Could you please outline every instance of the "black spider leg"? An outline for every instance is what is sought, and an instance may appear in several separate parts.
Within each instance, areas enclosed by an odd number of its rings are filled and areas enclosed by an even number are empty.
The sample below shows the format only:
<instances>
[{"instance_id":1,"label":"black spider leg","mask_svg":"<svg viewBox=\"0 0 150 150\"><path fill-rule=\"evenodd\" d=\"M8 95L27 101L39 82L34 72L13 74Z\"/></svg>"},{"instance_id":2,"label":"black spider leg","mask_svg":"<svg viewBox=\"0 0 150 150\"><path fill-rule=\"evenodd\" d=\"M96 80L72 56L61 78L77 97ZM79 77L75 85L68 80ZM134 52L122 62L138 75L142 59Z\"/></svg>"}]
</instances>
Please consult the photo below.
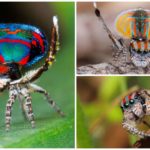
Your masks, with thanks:
<instances>
[{"instance_id":1,"label":"black spider leg","mask_svg":"<svg viewBox=\"0 0 150 150\"><path fill-rule=\"evenodd\" d=\"M94 3L95 11L95 13L98 18L101 23L102 21L103 26L109 37L113 43L114 47L117 49L117 53L114 55L114 59L115 63L114 63L116 67L120 67L117 65L121 65L118 63L121 62L121 64L124 68L125 63L126 65L127 59L127 55L128 49L125 44L124 45L123 39L118 39L120 40L116 39L116 38L109 29L106 24L102 16L101 15L100 11L97 7L96 3ZM121 56L122 54L122 58Z\"/></svg>"},{"instance_id":2,"label":"black spider leg","mask_svg":"<svg viewBox=\"0 0 150 150\"><path fill-rule=\"evenodd\" d=\"M64 117L65 116L64 112L62 112L60 108L56 105L55 101L53 100L52 99L47 91L41 87L34 84L29 84L28 87L30 89L32 89L32 91L37 92L43 94L50 105L61 117Z\"/></svg>"}]
</instances>

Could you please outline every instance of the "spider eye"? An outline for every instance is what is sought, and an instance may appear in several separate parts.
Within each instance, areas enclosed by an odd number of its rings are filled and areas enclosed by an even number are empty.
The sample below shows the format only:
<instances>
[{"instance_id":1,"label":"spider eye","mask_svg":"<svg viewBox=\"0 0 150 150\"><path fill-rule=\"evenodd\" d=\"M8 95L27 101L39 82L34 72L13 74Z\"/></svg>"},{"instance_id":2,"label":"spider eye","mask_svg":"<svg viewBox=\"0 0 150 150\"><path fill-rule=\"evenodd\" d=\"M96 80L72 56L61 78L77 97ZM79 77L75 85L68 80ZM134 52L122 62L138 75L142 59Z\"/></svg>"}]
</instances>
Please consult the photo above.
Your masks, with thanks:
<instances>
[{"instance_id":1,"label":"spider eye","mask_svg":"<svg viewBox=\"0 0 150 150\"><path fill-rule=\"evenodd\" d=\"M134 99L131 99L130 102L132 104L135 102Z\"/></svg>"},{"instance_id":2,"label":"spider eye","mask_svg":"<svg viewBox=\"0 0 150 150\"><path fill-rule=\"evenodd\" d=\"M129 107L129 103L125 103L124 107L125 106L127 109Z\"/></svg>"}]
</instances>

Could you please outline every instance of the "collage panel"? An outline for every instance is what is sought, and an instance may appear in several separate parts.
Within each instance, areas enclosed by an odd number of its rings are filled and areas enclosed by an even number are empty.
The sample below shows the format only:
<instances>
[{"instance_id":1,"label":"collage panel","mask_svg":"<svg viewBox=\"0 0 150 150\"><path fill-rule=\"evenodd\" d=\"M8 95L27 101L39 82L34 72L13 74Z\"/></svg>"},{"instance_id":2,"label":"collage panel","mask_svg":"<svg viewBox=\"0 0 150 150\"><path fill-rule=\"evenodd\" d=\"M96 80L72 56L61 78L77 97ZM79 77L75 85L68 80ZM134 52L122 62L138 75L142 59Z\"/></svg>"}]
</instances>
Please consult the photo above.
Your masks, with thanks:
<instances>
[{"instance_id":1,"label":"collage panel","mask_svg":"<svg viewBox=\"0 0 150 150\"><path fill-rule=\"evenodd\" d=\"M3 148L74 148L75 133L74 132L74 90L74 77L74 28L75 24L74 11L75 7L74 2L0 2L0 80L0 89L1 93L0 108L0 147Z\"/></svg>"},{"instance_id":2,"label":"collage panel","mask_svg":"<svg viewBox=\"0 0 150 150\"><path fill-rule=\"evenodd\" d=\"M150 74L150 55L149 53L150 49L150 45L149 41L150 37L149 28L150 7L149 2L139 2L133 1L113 2L94 2L77 2L77 73L83 75L89 75L98 74L96 75L105 74Z\"/></svg>"},{"instance_id":3,"label":"collage panel","mask_svg":"<svg viewBox=\"0 0 150 150\"><path fill-rule=\"evenodd\" d=\"M149 128L150 126L149 113L150 115L150 77L148 76L112 76L96 76L90 77L78 77L77 80L77 134L77 147L80 148L149 148L150 146L149 140L150 132Z\"/></svg>"}]
</instances>

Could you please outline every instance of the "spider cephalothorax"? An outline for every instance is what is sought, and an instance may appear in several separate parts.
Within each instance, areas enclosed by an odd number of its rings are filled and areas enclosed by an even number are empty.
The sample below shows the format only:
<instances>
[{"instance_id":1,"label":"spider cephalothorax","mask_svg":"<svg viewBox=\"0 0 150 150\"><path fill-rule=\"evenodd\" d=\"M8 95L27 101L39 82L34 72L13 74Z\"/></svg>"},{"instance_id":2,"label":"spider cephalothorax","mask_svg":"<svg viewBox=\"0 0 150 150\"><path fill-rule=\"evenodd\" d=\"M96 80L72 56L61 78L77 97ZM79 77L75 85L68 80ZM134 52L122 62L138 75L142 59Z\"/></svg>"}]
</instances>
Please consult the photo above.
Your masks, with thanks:
<instances>
[{"instance_id":1,"label":"spider cephalothorax","mask_svg":"<svg viewBox=\"0 0 150 150\"><path fill-rule=\"evenodd\" d=\"M138 136L145 137L150 137L150 134L147 133L143 131L141 131L136 127L138 123L143 123L149 126L145 120L144 122L144 117L150 115L150 90L141 90L134 92L128 95L124 98L123 99L121 103L121 108L123 112L123 124L122 122L123 127L127 129L130 133L140 135Z\"/></svg>"},{"instance_id":2,"label":"spider cephalothorax","mask_svg":"<svg viewBox=\"0 0 150 150\"><path fill-rule=\"evenodd\" d=\"M120 61L122 64L127 64L128 62L130 60L136 67L140 67L144 68L149 66L150 64L150 10L142 9L143 8L134 9L126 11L123 12L118 15L115 22L115 28L122 38L125 38L130 40L130 45L128 46L127 47L123 39L117 39L112 33L107 26L103 18L100 13L100 11L97 7L95 2L94 4L96 17L97 16L103 24L104 28L108 34L113 43L115 48L116 48L117 52L114 57L115 59L116 64L118 64ZM130 59L128 61L128 56Z\"/></svg>"},{"instance_id":3,"label":"spider cephalothorax","mask_svg":"<svg viewBox=\"0 0 150 150\"><path fill-rule=\"evenodd\" d=\"M41 31L41 30L36 27L30 25L20 24L0 24L0 90L2 91L8 88L9 92L9 99L6 106L6 130L9 130L11 117L12 106L16 99L20 101L23 111L31 123L34 128L34 117L33 113L30 92L37 92L43 94L46 98L51 106L63 117L63 112L57 107L54 101L50 97L48 93L43 88L31 83L41 76L43 72L48 70L49 65L50 65L54 62L56 53L59 49L59 41L58 24L58 20L55 15L53 18L53 24L51 33L51 37L50 48L48 48L48 43L45 36ZM41 60L45 56L48 55L46 59L44 64L37 69L26 72L23 74L23 69L28 68Z\"/></svg>"}]
</instances>

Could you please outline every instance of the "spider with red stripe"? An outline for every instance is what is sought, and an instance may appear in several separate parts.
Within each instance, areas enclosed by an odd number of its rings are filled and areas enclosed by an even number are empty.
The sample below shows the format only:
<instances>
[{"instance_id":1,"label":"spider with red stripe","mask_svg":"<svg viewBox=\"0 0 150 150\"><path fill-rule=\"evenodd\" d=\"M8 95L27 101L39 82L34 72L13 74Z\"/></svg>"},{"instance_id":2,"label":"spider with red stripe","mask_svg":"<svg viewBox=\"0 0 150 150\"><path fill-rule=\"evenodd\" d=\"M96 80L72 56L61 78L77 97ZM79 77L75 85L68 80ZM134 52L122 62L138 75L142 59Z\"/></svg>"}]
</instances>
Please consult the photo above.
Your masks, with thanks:
<instances>
[{"instance_id":1,"label":"spider with red stripe","mask_svg":"<svg viewBox=\"0 0 150 150\"><path fill-rule=\"evenodd\" d=\"M59 48L59 38L58 19L55 15L53 18L53 24L51 32L51 41L49 47L45 34L38 28L30 25L24 24L17 24L13 23L9 24L0 24L0 91L8 89L9 93L9 98L6 105L6 130L8 131L10 128L11 117L12 111L12 107L17 98L19 100L23 113L27 119L31 122L32 127L36 126L35 125L34 116L32 108L32 100L31 96L30 96L32 92L37 92L43 94L46 98L51 107L54 108L59 115L64 116L64 114L56 104L51 98L46 90L41 87L34 84L32 82L38 79L42 74L48 70L55 60L55 56ZM43 58L45 58L45 62L39 67L35 69L32 69L32 66L40 61Z\"/></svg>"}]
</instances>

